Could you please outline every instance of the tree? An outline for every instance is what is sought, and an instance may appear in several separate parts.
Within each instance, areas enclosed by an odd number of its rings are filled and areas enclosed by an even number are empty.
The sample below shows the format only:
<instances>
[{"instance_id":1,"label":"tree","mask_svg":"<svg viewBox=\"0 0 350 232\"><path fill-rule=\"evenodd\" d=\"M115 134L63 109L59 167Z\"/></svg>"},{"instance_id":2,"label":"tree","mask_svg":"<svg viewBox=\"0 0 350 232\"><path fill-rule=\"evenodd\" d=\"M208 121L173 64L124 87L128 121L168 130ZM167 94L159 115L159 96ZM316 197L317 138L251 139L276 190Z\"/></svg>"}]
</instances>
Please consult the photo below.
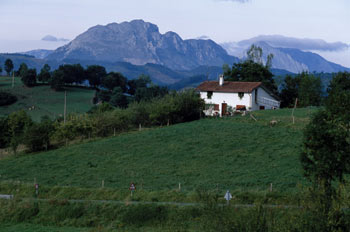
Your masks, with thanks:
<instances>
[{"instance_id":1,"label":"tree","mask_svg":"<svg viewBox=\"0 0 350 232\"><path fill-rule=\"evenodd\" d=\"M0 65L0 76L2 73L2 67Z\"/></svg>"},{"instance_id":2,"label":"tree","mask_svg":"<svg viewBox=\"0 0 350 232\"><path fill-rule=\"evenodd\" d=\"M130 95L134 95L137 89L140 88L144 88L148 87L151 83L151 78L147 75L143 75L142 73L137 79L129 80L127 84L128 84L128 92Z\"/></svg>"},{"instance_id":3,"label":"tree","mask_svg":"<svg viewBox=\"0 0 350 232\"><path fill-rule=\"evenodd\" d=\"M36 70L34 69L30 69L26 71L23 75L21 79L25 86L30 87L32 87L36 85L36 75L37 77Z\"/></svg>"},{"instance_id":4,"label":"tree","mask_svg":"<svg viewBox=\"0 0 350 232\"><path fill-rule=\"evenodd\" d=\"M19 68L17 72L17 76L23 77L25 75L28 70L28 65L27 67L26 63L21 63Z\"/></svg>"},{"instance_id":5,"label":"tree","mask_svg":"<svg viewBox=\"0 0 350 232\"><path fill-rule=\"evenodd\" d=\"M52 89L55 89L53 90L58 91L63 90L64 84L64 72L61 70L56 70L52 73L51 80L50 78L49 83Z\"/></svg>"},{"instance_id":6,"label":"tree","mask_svg":"<svg viewBox=\"0 0 350 232\"><path fill-rule=\"evenodd\" d=\"M122 108L126 108L128 104L128 101L126 97L123 92L123 89L121 87L117 87L113 89L113 92L111 97L110 104L116 107Z\"/></svg>"},{"instance_id":7,"label":"tree","mask_svg":"<svg viewBox=\"0 0 350 232\"><path fill-rule=\"evenodd\" d=\"M103 66L95 65L90 65L92 66L88 66L87 70L86 68L85 74L90 85L96 88L100 85L101 85L102 80L107 74L105 69Z\"/></svg>"},{"instance_id":8,"label":"tree","mask_svg":"<svg viewBox=\"0 0 350 232\"><path fill-rule=\"evenodd\" d=\"M134 97L137 102L144 101L148 101L154 98L157 98L165 96L169 92L167 87L162 87L155 85L153 85L149 87L145 87L137 88L135 93L134 96Z\"/></svg>"},{"instance_id":9,"label":"tree","mask_svg":"<svg viewBox=\"0 0 350 232\"><path fill-rule=\"evenodd\" d=\"M5 61L4 68L5 66L5 71L6 71L8 76L10 76L11 72L12 71L14 67L13 63L11 59L6 59Z\"/></svg>"},{"instance_id":10,"label":"tree","mask_svg":"<svg viewBox=\"0 0 350 232\"><path fill-rule=\"evenodd\" d=\"M302 72L294 77L287 75L282 86L282 90L280 95L282 102L280 107L292 107L295 103L295 99L298 98L299 102L298 106L301 107L313 106L317 106L321 105L322 99L322 83L320 77L314 75L307 72Z\"/></svg>"},{"instance_id":11,"label":"tree","mask_svg":"<svg viewBox=\"0 0 350 232\"><path fill-rule=\"evenodd\" d=\"M60 65L58 69L59 70L63 72L64 83L66 84L81 83L82 83L85 77L84 68L79 64L72 64L74 65L68 64L64 64L66 65Z\"/></svg>"},{"instance_id":12,"label":"tree","mask_svg":"<svg viewBox=\"0 0 350 232\"><path fill-rule=\"evenodd\" d=\"M349 90L350 84L350 75L342 73L338 73L333 79L328 90L329 94L325 108L316 113L304 131L303 149L300 157L305 176L309 178L314 183L314 187L321 186L324 193L326 214L332 206L332 199L335 193L333 186L333 181L344 182L346 174L350 174L350 94Z\"/></svg>"},{"instance_id":13,"label":"tree","mask_svg":"<svg viewBox=\"0 0 350 232\"><path fill-rule=\"evenodd\" d=\"M107 75L108 76L103 77L102 82L102 86L112 91L114 88L119 87L121 88L123 92L126 92L127 90L127 78L126 78L120 73L116 72L112 72Z\"/></svg>"},{"instance_id":14,"label":"tree","mask_svg":"<svg viewBox=\"0 0 350 232\"><path fill-rule=\"evenodd\" d=\"M300 79L298 94L299 104L300 107L313 106L317 106L321 105L322 97L322 83L320 78L314 75L307 72L303 72L296 77Z\"/></svg>"},{"instance_id":15,"label":"tree","mask_svg":"<svg viewBox=\"0 0 350 232\"><path fill-rule=\"evenodd\" d=\"M267 67L261 64L255 62L251 60L247 60L241 63L234 63L231 69L227 69L225 73L224 72L225 80L228 81L232 81L253 82L262 82L266 88L272 92L272 93L277 95L278 94L277 87L273 78L273 75Z\"/></svg>"},{"instance_id":16,"label":"tree","mask_svg":"<svg viewBox=\"0 0 350 232\"><path fill-rule=\"evenodd\" d=\"M300 78L291 76L292 75L287 75L284 80L283 84L282 85L282 89L280 94L281 102L281 107L290 107L294 106L296 98L298 98L298 94L299 88Z\"/></svg>"},{"instance_id":17,"label":"tree","mask_svg":"<svg viewBox=\"0 0 350 232\"><path fill-rule=\"evenodd\" d=\"M49 65L47 64L45 64L41 70L38 76L37 77L38 81L44 82L48 82L50 80L51 76L50 69L51 69Z\"/></svg>"}]
</instances>

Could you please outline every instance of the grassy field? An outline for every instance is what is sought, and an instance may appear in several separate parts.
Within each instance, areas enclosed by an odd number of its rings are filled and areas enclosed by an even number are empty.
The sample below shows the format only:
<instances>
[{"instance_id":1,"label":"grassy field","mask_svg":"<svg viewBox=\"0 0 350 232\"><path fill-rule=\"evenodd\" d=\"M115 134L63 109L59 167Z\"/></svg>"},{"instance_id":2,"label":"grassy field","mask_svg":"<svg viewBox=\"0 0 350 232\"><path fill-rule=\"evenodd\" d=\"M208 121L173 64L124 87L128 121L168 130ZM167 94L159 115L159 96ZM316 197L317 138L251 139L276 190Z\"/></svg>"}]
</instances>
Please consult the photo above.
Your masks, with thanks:
<instances>
[{"instance_id":1,"label":"grassy field","mask_svg":"<svg viewBox=\"0 0 350 232\"><path fill-rule=\"evenodd\" d=\"M46 226L30 224L0 224L0 231L3 232L49 232L47 231L54 232L87 232L92 230L78 228L66 227L60 227Z\"/></svg>"},{"instance_id":2,"label":"grassy field","mask_svg":"<svg viewBox=\"0 0 350 232\"><path fill-rule=\"evenodd\" d=\"M40 120L41 116L47 115L53 118L63 115L64 101L64 91L58 92L53 90L48 86L37 86L33 88L29 88L24 86L19 77L15 77L15 87L12 89L12 79L8 77L0 77L0 90L5 90L17 96L18 100L16 103L9 106L4 106L0 107L0 115L7 115L15 111L24 110L35 120ZM80 113L87 112L92 106L92 99L95 91L88 89L73 87L67 87L67 113L75 112ZM34 110L30 110L28 109L34 106Z\"/></svg>"},{"instance_id":3,"label":"grassy field","mask_svg":"<svg viewBox=\"0 0 350 232\"><path fill-rule=\"evenodd\" d=\"M99 188L103 179L105 187L116 189L128 189L130 182L135 182L138 189L150 191L172 190L177 189L180 182L182 191L192 191L198 188L227 190L256 191L267 190L272 182L274 190L282 192L292 192L298 191L297 186L305 183L298 158L300 152L302 136L302 130L314 109L299 109L295 111L296 123L292 125L290 108L283 110L254 112L257 122L247 116L243 117L239 116L225 119L206 119L162 128L129 133L114 137L93 141L36 154L25 154L20 157L12 157L0 160L0 181L18 180L32 183L35 178L41 184L47 186L71 186L89 188ZM273 119L277 120L279 124L270 128L269 121Z\"/></svg>"}]
</instances>

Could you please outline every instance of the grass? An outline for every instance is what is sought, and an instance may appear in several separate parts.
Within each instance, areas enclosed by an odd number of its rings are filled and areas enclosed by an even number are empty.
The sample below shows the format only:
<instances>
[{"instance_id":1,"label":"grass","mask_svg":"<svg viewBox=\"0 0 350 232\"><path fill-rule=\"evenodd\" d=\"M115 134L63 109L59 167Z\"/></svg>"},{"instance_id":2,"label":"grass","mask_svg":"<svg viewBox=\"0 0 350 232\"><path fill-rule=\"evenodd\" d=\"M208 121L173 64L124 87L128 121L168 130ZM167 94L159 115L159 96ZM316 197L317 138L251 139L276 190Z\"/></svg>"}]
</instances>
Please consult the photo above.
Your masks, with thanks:
<instances>
[{"instance_id":1,"label":"grass","mask_svg":"<svg viewBox=\"0 0 350 232\"><path fill-rule=\"evenodd\" d=\"M76 228L70 227L61 227L47 226L31 224L26 224L22 223L24 224L0 224L0 231L3 232L20 232L18 231L25 232L48 232L46 231L55 232L81 232L90 231L87 229Z\"/></svg>"},{"instance_id":2,"label":"grass","mask_svg":"<svg viewBox=\"0 0 350 232\"><path fill-rule=\"evenodd\" d=\"M17 96L18 100L17 102L9 106L4 106L0 107L0 115L7 115L15 111L21 110L25 110L34 120L38 121L42 116L46 115L53 118L63 115L64 101L64 91L56 92L46 85L42 85L30 88L24 86L19 77L15 77L15 87L12 89L12 79L9 77L0 77L0 90L5 90ZM92 99L94 95L94 90L76 87L66 87L67 95L67 113L83 113L88 111L92 106ZM28 110L34 106L34 110Z\"/></svg>"},{"instance_id":3,"label":"grass","mask_svg":"<svg viewBox=\"0 0 350 232\"><path fill-rule=\"evenodd\" d=\"M88 188L99 188L103 179L107 188L123 190L127 190L131 182L135 182L138 189L149 191L164 191L177 189L180 182L182 191L189 192L199 188L238 191L266 191L273 183L273 189L282 192L294 192L298 191L297 185L305 183L298 157L300 152L302 136L302 129L308 121L309 116L315 109L299 109L295 111L296 121L293 125L291 121L291 109L254 112L257 122L248 117L239 116L225 119L206 119L157 129L125 134L115 137L93 141L36 154L26 154L18 158L12 157L0 160L0 181L17 180L32 183L35 178L38 183L47 186L70 186ZM270 127L268 122L273 119L280 122L274 127Z\"/></svg>"}]
</instances>

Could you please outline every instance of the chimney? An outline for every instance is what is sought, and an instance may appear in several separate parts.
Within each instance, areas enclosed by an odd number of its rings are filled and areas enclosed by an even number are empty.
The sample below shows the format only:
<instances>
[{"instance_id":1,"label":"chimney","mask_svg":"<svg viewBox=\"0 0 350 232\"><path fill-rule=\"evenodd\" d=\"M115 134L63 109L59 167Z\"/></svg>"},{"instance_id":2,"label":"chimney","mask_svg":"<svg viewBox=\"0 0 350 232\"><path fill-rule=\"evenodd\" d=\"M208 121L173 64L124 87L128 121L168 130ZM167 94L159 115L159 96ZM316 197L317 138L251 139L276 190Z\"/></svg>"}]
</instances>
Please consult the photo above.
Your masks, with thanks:
<instances>
[{"instance_id":1,"label":"chimney","mask_svg":"<svg viewBox=\"0 0 350 232\"><path fill-rule=\"evenodd\" d=\"M220 75L219 80L219 84L221 87L224 83L224 76L222 75Z\"/></svg>"}]
</instances>

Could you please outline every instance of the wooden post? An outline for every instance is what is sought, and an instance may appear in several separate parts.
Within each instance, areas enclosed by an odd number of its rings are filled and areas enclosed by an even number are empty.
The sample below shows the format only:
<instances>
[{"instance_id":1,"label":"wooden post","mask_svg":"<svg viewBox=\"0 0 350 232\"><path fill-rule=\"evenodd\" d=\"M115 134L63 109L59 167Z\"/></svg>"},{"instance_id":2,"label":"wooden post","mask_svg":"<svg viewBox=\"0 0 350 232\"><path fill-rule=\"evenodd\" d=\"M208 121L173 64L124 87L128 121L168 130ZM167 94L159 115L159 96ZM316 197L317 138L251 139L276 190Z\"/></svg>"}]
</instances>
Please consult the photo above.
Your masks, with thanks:
<instances>
[{"instance_id":1,"label":"wooden post","mask_svg":"<svg viewBox=\"0 0 350 232\"><path fill-rule=\"evenodd\" d=\"M170 124L170 122L168 118L167 126L171 125Z\"/></svg>"},{"instance_id":2,"label":"wooden post","mask_svg":"<svg viewBox=\"0 0 350 232\"><path fill-rule=\"evenodd\" d=\"M102 180L102 188L104 188L104 180Z\"/></svg>"},{"instance_id":3,"label":"wooden post","mask_svg":"<svg viewBox=\"0 0 350 232\"><path fill-rule=\"evenodd\" d=\"M272 192L273 188L273 184L271 182L270 184L270 192Z\"/></svg>"},{"instance_id":4,"label":"wooden post","mask_svg":"<svg viewBox=\"0 0 350 232\"><path fill-rule=\"evenodd\" d=\"M114 127L114 136L116 136L116 129Z\"/></svg>"},{"instance_id":5,"label":"wooden post","mask_svg":"<svg viewBox=\"0 0 350 232\"><path fill-rule=\"evenodd\" d=\"M253 116L254 115L250 113L250 117L254 120L257 121L257 119Z\"/></svg>"},{"instance_id":6,"label":"wooden post","mask_svg":"<svg viewBox=\"0 0 350 232\"><path fill-rule=\"evenodd\" d=\"M12 81L12 88L14 88L14 72L13 70Z\"/></svg>"},{"instance_id":7,"label":"wooden post","mask_svg":"<svg viewBox=\"0 0 350 232\"><path fill-rule=\"evenodd\" d=\"M139 131L143 130L142 129L141 122L139 125Z\"/></svg>"},{"instance_id":8,"label":"wooden post","mask_svg":"<svg viewBox=\"0 0 350 232\"><path fill-rule=\"evenodd\" d=\"M65 90L64 101L64 126L66 123L66 100L67 94Z\"/></svg>"},{"instance_id":9,"label":"wooden post","mask_svg":"<svg viewBox=\"0 0 350 232\"><path fill-rule=\"evenodd\" d=\"M180 192L181 190L181 183L179 183L179 188L178 186Z\"/></svg>"},{"instance_id":10,"label":"wooden post","mask_svg":"<svg viewBox=\"0 0 350 232\"><path fill-rule=\"evenodd\" d=\"M296 98L295 104L292 112L292 116L293 124L295 124L295 121L294 112L297 106L298 98Z\"/></svg>"}]
</instances>

